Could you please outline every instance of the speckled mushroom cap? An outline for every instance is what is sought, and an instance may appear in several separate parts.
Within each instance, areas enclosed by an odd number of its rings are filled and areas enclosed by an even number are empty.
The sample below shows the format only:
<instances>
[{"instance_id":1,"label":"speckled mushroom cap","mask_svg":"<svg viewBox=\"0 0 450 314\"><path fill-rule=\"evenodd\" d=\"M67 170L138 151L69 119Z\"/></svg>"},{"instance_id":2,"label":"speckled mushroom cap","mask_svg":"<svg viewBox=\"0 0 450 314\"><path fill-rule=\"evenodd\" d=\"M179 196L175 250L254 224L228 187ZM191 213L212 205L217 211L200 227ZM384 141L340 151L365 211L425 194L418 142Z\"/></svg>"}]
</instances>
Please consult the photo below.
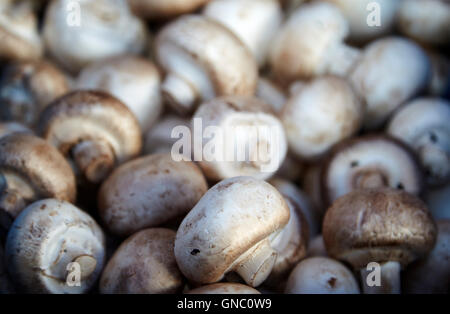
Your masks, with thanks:
<instances>
[{"instance_id":1,"label":"speckled mushroom cap","mask_svg":"<svg viewBox=\"0 0 450 314\"><path fill-rule=\"evenodd\" d=\"M166 19L195 11L203 5L211 0L128 0L133 12L138 15L151 20L157 20Z\"/></svg>"},{"instance_id":2,"label":"speckled mushroom cap","mask_svg":"<svg viewBox=\"0 0 450 314\"><path fill-rule=\"evenodd\" d=\"M214 99L201 105L193 116L192 125L194 129L199 127L203 128L202 132L208 133L212 128L219 128L213 139L204 137L194 140L203 142L203 157L199 164L207 177L212 180L218 181L227 178L239 176L252 176L259 179L266 179L272 176L280 167L287 153L287 143L283 126L279 120L272 112L269 105L254 97L232 96L226 96ZM246 155L238 156L245 149ZM215 148L213 152L209 151L211 146ZM212 156L207 156L210 152ZM201 125L197 126L200 121Z\"/></svg>"},{"instance_id":3,"label":"speckled mushroom cap","mask_svg":"<svg viewBox=\"0 0 450 314\"><path fill-rule=\"evenodd\" d=\"M364 268L370 262L399 262L403 267L429 252L434 247L437 233L435 224L425 204L418 198L403 191L391 189L367 189L351 192L336 200L328 210L323 221L323 238L328 254L332 257L349 263L356 269Z\"/></svg>"},{"instance_id":4,"label":"speckled mushroom cap","mask_svg":"<svg viewBox=\"0 0 450 314\"><path fill-rule=\"evenodd\" d=\"M206 181L200 170L192 161L174 161L170 153L151 155L130 161L116 169L103 183L99 192L98 199L99 214L110 231L118 235L128 235L144 228L160 226L181 218L189 212L208 189Z\"/></svg>"},{"instance_id":5,"label":"speckled mushroom cap","mask_svg":"<svg viewBox=\"0 0 450 314\"><path fill-rule=\"evenodd\" d=\"M0 46L0 59L15 60L22 60L37 59L41 57L43 50L41 40L38 31L38 22L36 17L30 6L26 3L13 3L13 1L7 1L3 0L0 6L0 38L2 39L2 43Z\"/></svg>"},{"instance_id":6,"label":"speckled mushroom cap","mask_svg":"<svg viewBox=\"0 0 450 314\"><path fill-rule=\"evenodd\" d=\"M429 59L423 50L415 43L407 39L400 37L385 37L372 42L365 48L361 58L349 75L349 79L356 93L362 100L366 107L366 111L364 125L365 129L372 130L381 127L383 124L398 107L413 97L426 87L431 74L431 65Z\"/></svg>"},{"instance_id":7,"label":"speckled mushroom cap","mask_svg":"<svg viewBox=\"0 0 450 314\"><path fill-rule=\"evenodd\" d=\"M139 54L145 49L148 34L144 23L130 11L127 0L79 0L74 3L72 0L52 0L46 10L43 29L43 36L48 52L59 64L72 73L76 73L83 67L96 60L128 53ZM71 8L70 12L67 8Z\"/></svg>"},{"instance_id":8,"label":"speckled mushroom cap","mask_svg":"<svg viewBox=\"0 0 450 314\"><path fill-rule=\"evenodd\" d=\"M255 287L265 280L274 264L277 254L270 246L270 242L287 224L290 216L289 208L282 195L272 186L266 182L249 177L236 177L222 181L209 190L185 218L178 229L175 244L175 256L181 271L190 281L200 284L214 283L221 280L226 272L235 271L242 275L246 270L250 272L248 278L244 278L249 285ZM253 262L256 267L250 266Z\"/></svg>"},{"instance_id":9,"label":"speckled mushroom cap","mask_svg":"<svg viewBox=\"0 0 450 314\"><path fill-rule=\"evenodd\" d=\"M39 134L54 146L58 148L67 158L71 157L74 147L85 142L102 143L102 148L106 149L111 156L113 164L120 164L138 155L142 146L142 135L137 119L129 109L124 104L114 97L106 93L97 91L74 91L56 100L44 110L38 123ZM101 171L95 178L100 180L105 177L108 171ZM100 160L104 155L96 156Z\"/></svg>"},{"instance_id":10,"label":"speckled mushroom cap","mask_svg":"<svg viewBox=\"0 0 450 314\"><path fill-rule=\"evenodd\" d=\"M196 288L189 291L185 294L261 294L259 291L251 287L242 284L236 283L227 283L217 283Z\"/></svg>"},{"instance_id":11,"label":"speckled mushroom cap","mask_svg":"<svg viewBox=\"0 0 450 314\"><path fill-rule=\"evenodd\" d=\"M353 190L367 188L390 187L404 190L415 195L420 195L423 190L424 184L422 172L419 163L414 154L408 147L399 141L384 135L368 135L355 138L343 142L334 148L327 158L323 165L321 177L321 193L327 206L339 197Z\"/></svg>"},{"instance_id":12,"label":"speckled mushroom cap","mask_svg":"<svg viewBox=\"0 0 450 314\"><path fill-rule=\"evenodd\" d=\"M76 195L76 188L75 177L70 166L61 154L53 147L45 141L33 135L24 133L15 133L4 137L0 141L0 171L6 181L4 186L2 186L2 206L12 217L16 217L24 207L19 205L18 199L22 200L24 205L42 198L53 198L71 202L75 201ZM12 206L16 201L18 206Z\"/></svg>"},{"instance_id":13,"label":"speckled mushroom cap","mask_svg":"<svg viewBox=\"0 0 450 314\"><path fill-rule=\"evenodd\" d=\"M225 27L209 18L197 15L186 15L165 26L157 36L155 45L157 62L166 71L166 78L162 85L162 92L167 101L180 113L190 113L195 108L195 104L203 100L209 100L217 96L228 95L253 95L257 87L258 69L257 64L248 48L230 31Z\"/></svg>"},{"instance_id":14,"label":"speckled mushroom cap","mask_svg":"<svg viewBox=\"0 0 450 314\"><path fill-rule=\"evenodd\" d=\"M403 106L394 116L390 122L387 129L388 133L409 145L417 154L427 174L427 180L430 185L440 185L450 182L450 102L439 98L419 98Z\"/></svg>"},{"instance_id":15,"label":"speckled mushroom cap","mask_svg":"<svg viewBox=\"0 0 450 314\"><path fill-rule=\"evenodd\" d=\"M100 274L103 267L104 257L104 236L99 226L89 215L69 203L50 199L46 199L32 204L25 209L14 222L8 234L6 245L6 260L9 272L25 292L34 293L86 293L92 288ZM80 286L69 286L67 282L69 263L78 262L80 273Z\"/></svg>"},{"instance_id":16,"label":"speckled mushroom cap","mask_svg":"<svg viewBox=\"0 0 450 314\"><path fill-rule=\"evenodd\" d=\"M184 281L183 277L177 266L173 250L176 232L172 230L160 228L143 230L133 235L123 242L109 261L104 270L100 282L100 292L104 294L161 294L176 293L182 290Z\"/></svg>"},{"instance_id":17,"label":"speckled mushroom cap","mask_svg":"<svg viewBox=\"0 0 450 314\"><path fill-rule=\"evenodd\" d=\"M0 117L5 121L17 121L33 127L42 110L51 102L69 91L69 84L64 74L52 64L43 60L38 61L29 61L17 62L6 65L3 71L0 81L0 103L2 104L0 111Z\"/></svg>"}]
</instances>

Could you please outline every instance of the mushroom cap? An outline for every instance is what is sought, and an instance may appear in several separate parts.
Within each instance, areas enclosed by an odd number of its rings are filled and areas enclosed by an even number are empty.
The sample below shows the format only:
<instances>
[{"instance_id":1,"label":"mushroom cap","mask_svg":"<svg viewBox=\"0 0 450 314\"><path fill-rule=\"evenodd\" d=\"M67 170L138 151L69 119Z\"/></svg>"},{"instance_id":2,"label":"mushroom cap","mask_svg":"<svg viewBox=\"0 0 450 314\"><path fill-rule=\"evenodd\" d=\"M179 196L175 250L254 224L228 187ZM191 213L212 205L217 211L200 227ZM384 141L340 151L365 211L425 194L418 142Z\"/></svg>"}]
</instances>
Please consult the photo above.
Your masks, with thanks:
<instances>
[{"instance_id":1,"label":"mushroom cap","mask_svg":"<svg viewBox=\"0 0 450 314\"><path fill-rule=\"evenodd\" d=\"M47 8L43 29L43 35L46 46L51 56L62 66L71 72L76 73L83 67L93 61L126 53L139 54L145 49L147 38L147 31L143 22L131 13L126 0L79 0L74 4L72 0L52 0ZM79 25L77 25L77 15L79 15Z\"/></svg>"},{"instance_id":2,"label":"mushroom cap","mask_svg":"<svg viewBox=\"0 0 450 314\"><path fill-rule=\"evenodd\" d=\"M215 20L227 27L243 41L249 48L261 67L265 63L271 42L281 24L283 18L283 14L278 0L215 0L208 3L203 10L203 15Z\"/></svg>"},{"instance_id":3,"label":"mushroom cap","mask_svg":"<svg viewBox=\"0 0 450 314\"><path fill-rule=\"evenodd\" d=\"M410 99L426 87L431 73L431 67L429 59L423 50L415 43L407 39L399 37L386 37L372 42L365 49L361 58L354 68L349 77L349 79L356 93L363 101L366 106L366 112L364 126L367 129L372 129L379 128L401 104Z\"/></svg>"},{"instance_id":4,"label":"mushroom cap","mask_svg":"<svg viewBox=\"0 0 450 314\"><path fill-rule=\"evenodd\" d=\"M51 102L69 91L69 84L64 73L47 61L40 60L38 61L24 61L11 63L5 66L0 81L0 101L2 104L0 114L3 121L17 121L28 125L33 126L42 110Z\"/></svg>"},{"instance_id":5,"label":"mushroom cap","mask_svg":"<svg viewBox=\"0 0 450 314\"><path fill-rule=\"evenodd\" d=\"M427 256L408 266L404 274L404 291L407 293L440 293L444 294L450 292L450 219L440 220L436 222L438 231L436 244L432 251Z\"/></svg>"},{"instance_id":6,"label":"mushroom cap","mask_svg":"<svg viewBox=\"0 0 450 314\"><path fill-rule=\"evenodd\" d=\"M435 98L419 98L402 107L393 117L388 126L387 132L412 147L418 154L423 166L427 171L427 175L428 183L434 185L450 183L450 102L443 99ZM434 148L440 152L430 151Z\"/></svg>"},{"instance_id":7,"label":"mushroom cap","mask_svg":"<svg viewBox=\"0 0 450 314\"><path fill-rule=\"evenodd\" d=\"M11 275L24 291L32 293L85 293L92 288L100 274L103 267L104 257L104 234L93 218L86 213L69 203L51 199L46 199L34 203L27 207L15 220L8 234L5 251L8 270ZM70 287L66 282L67 266L79 256L92 256L96 261L95 267L87 278L81 272L81 285Z\"/></svg>"},{"instance_id":8,"label":"mushroom cap","mask_svg":"<svg viewBox=\"0 0 450 314\"><path fill-rule=\"evenodd\" d=\"M128 0L132 10L136 15L141 16L147 19L152 20L159 20L166 19L195 11L199 8L211 0Z\"/></svg>"},{"instance_id":9,"label":"mushroom cap","mask_svg":"<svg viewBox=\"0 0 450 314\"><path fill-rule=\"evenodd\" d=\"M422 193L424 186L422 170L413 152L405 145L399 141L390 137L383 135L366 135L345 141L336 146L324 162L322 167L321 182L321 193L327 206L339 197L353 190L368 187L390 187L399 189L403 189L411 194L418 195ZM372 179L377 179L374 183Z\"/></svg>"},{"instance_id":10,"label":"mushroom cap","mask_svg":"<svg viewBox=\"0 0 450 314\"><path fill-rule=\"evenodd\" d=\"M210 100L216 96L229 95L253 95L257 87L258 67L250 51L235 35L224 26L206 17L198 15L185 15L166 25L157 35L155 47L158 64L169 74L174 74L188 82L198 95L199 100ZM169 101L173 105L178 108L177 104Z\"/></svg>"},{"instance_id":11,"label":"mushroom cap","mask_svg":"<svg viewBox=\"0 0 450 314\"><path fill-rule=\"evenodd\" d=\"M425 204L418 198L403 191L391 189L367 189L351 192L337 199L328 210L325 215L323 223L323 238L328 254L332 257L349 263L356 269L364 268L370 262L399 262L403 267L431 251L435 244L437 231L435 224Z\"/></svg>"},{"instance_id":12,"label":"mushroom cap","mask_svg":"<svg viewBox=\"0 0 450 314\"><path fill-rule=\"evenodd\" d=\"M331 147L342 140L348 138L357 132L361 126L363 118L363 108L347 81L341 78L330 76L326 76L318 78L304 86L299 87L290 98L285 105L280 116L286 131L290 149L297 157L305 159L313 159L318 158L325 154Z\"/></svg>"},{"instance_id":13,"label":"mushroom cap","mask_svg":"<svg viewBox=\"0 0 450 314\"><path fill-rule=\"evenodd\" d=\"M162 105L160 91L160 75L158 70L152 62L140 57L129 55L125 55L101 60L93 63L83 69L80 73L77 80L77 88L82 89L100 90L106 92L116 97L129 107L139 121L141 128L145 132L158 118L162 110Z\"/></svg>"},{"instance_id":14,"label":"mushroom cap","mask_svg":"<svg viewBox=\"0 0 450 314\"><path fill-rule=\"evenodd\" d=\"M19 123L15 122L0 122L0 139L11 134L16 133L25 133L32 134L33 132L27 127Z\"/></svg>"},{"instance_id":15,"label":"mushroom cap","mask_svg":"<svg viewBox=\"0 0 450 314\"><path fill-rule=\"evenodd\" d=\"M288 294L359 294L360 292L358 284L352 272L345 266L339 262L330 258L324 257L310 257L300 262L294 269L289 277L285 291Z\"/></svg>"},{"instance_id":16,"label":"mushroom cap","mask_svg":"<svg viewBox=\"0 0 450 314\"><path fill-rule=\"evenodd\" d=\"M227 96L214 99L201 105L193 116L194 137L196 126L196 121L201 121L202 133L206 133L212 128L217 132L212 139L202 136L201 140L195 137L195 141L203 141L203 157L199 164L207 177L212 180L218 180L240 176L252 176L259 179L266 179L272 176L280 167L287 153L287 142L282 124L272 112L269 105L254 97L238 96ZM210 152L211 145L215 148L214 153ZM244 149L245 157L241 153ZM212 156L206 156L209 152ZM194 151L194 158L197 159Z\"/></svg>"},{"instance_id":17,"label":"mushroom cap","mask_svg":"<svg viewBox=\"0 0 450 314\"><path fill-rule=\"evenodd\" d=\"M171 153L150 155L130 161L119 167L105 180L100 189L98 197L99 214L110 231L118 235L128 235L144 228L161 226L183 216L192 209L207 190L208 186L202 173L195 163L186 161L173 161Z\"/></svg>"},{"instance_id":18,"label":"mushroom cap","mask_svg":"<svg viewBox=\"0 0 450 314\"><path fill-rule=\"evenodd\" d=\"M38 23L37 18L31 8L27 3L14 3L11 1L1 3L0 8L0 38L2 38L2 43L0 46L0 59L15 60L22 60L39 59L42 55L43 49L38 30Z\"/></svg>"},{"instance_id":19,"label":"mushroom cap","mask_svg":"<svg viewBox=\"0 0 450 314\"><path fill-rule=\"evenodd\" d=\"M138 122L136 118L126 105L114 97L106 93L97 91L74 91L56 100L45 109L41 115L38 125L39 134L54 146L58 148L64 155L68 155L73 146L84 140L93 140L100 139L107 142L111 147L115 154L116 162L120 164L132 158L140 153L142 142L141 131Z\"/></svg>"},{"instance_id":20,"label":"mushroom cap","mask_svg":"<svg viewBox=\"0 0 450 314\"><path fill-rule=\"evenodd\" d=\"M217 283L204 286L190 290L185 294L261 294L259 291L249 286L237 283L229 283L223 282L225 283Z\"/></svg>"},{"instance_id":21,"label":"mushroom cap","mask_svg":"<svg viewBox=\"0 0 450 314\"><path fill-rule=\"evenodd\" d=\"M224 275L240 263L242 258L254 247L265 240L273 238L287 225L290 216L289 208L282 195L273 187L264 181L248 177L236 177L221 181L207 192L185 218L178 229L175 244L175 256L179 267L182 272L190 281L202 284L214 283L222 279Z\"/></svg>"},{"instance_id":22,"label":"mushroom cap","mask_svg":"<svg viewBox=\"0 0 450 314\"><path fill-rule=\"evenodd\" d=\"M30 134L22 133L14 133L0 139L0 170L10 172L21 178L30 185L40 199L45 198L55 198L63 201L74 202L76 198L76 188L75 177L71 167L60 153L48 143L42 139Z\"/></svg>"},{"instance_id":23,"label":"mushroom cap","mask_svg":"<svg viewBox=\"0 0 450 314\"><path fill-rule=\"evenodd\" d=\"M104 294L160 294L175 293L181 291L184 281L182 275L177 266L173 250L176 232L172 230L160 228L141 230L125 240L116 251L104 269L100 282L100 292Z\"/></svg>"},{"instance_id":24,"label":"mushroom cap","mask_svg":"<svg viewBox=\"0 0 450 314\"><path fill-rule=\"evenodd\" d=\"M432 44L446 44L450 42L450 3L446 0L402 0L399 8L397 17L398 27L402 33L420 42Z\"/></svg>"}]
</instances>

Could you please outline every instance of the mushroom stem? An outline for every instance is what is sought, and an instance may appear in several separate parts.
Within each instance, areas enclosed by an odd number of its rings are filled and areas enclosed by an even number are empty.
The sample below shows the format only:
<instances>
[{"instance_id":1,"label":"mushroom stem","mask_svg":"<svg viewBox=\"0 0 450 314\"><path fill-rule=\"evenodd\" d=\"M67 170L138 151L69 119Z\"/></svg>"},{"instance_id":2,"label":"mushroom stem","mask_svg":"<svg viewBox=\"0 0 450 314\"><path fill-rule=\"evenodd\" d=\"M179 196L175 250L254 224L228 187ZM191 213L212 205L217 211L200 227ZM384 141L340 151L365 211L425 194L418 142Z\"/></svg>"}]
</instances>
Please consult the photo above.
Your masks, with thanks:
<instances>
[{"instance_id":1,"label":"mushroom stem","mask_svg":"<svg viewBox=\"0 0 450 314\"><path fill-rule=\"evenodd\" d=\"M348 75L355 64L361 55L361 50L345 45L336 45L333 51L327 54L328 58L326 65L328 70L327 72L335 75L344 77Z\"/></svg>"},{"instance_id":2,"label":"mushroom stem","mask_svg":"<svg viewBox=\"0 0 450 314\"><path fill-rule=\"evenodd\" d=\"M83 280L89 277L95 270L97 265L97 261L93 256L89 255L82 255L80 256L79 256L73 260L74 263L78 263L80 265L81 275L81 279Z\"/></svg>"},{"instance_id":3,"label":"mushroom stem","mask_svg":"<svg viewBox=\"0 0 450 314\"><path fill-rule=\"evenodd\" d=\"M357 188L364 189L370 189L379 188L387 186L387 182L386 177L380 172L375 170L372 170L368 171L364 171L360 173L355 176L355 185Z\"/></svg>"},{"instance_id":4,"label":"mushroom stem","mask_svg":"<svg viewBox=\"0 0 450 314\"><path fill-rule=\"evenodd\" d=\"M242 277L247 284L253 287L257 287L265 281L269 275L275 263L277 256L277 252L271 248L270 243L268 239L267 239L257 244L253 249L252 247L248 252L234 270Z\"/></svg>"},{"instance_id":5,"label":"mushroom stem","mask_svg":"<svg viewBox=\"0 0 450 314\"><path fill-rule=\"evenodd\" d=\"M162 93L167 101L182 114L192 111L194 104L198 97L197 92L192 84L191 84L184 79L177 75L172 73L169 73L161 86Z\"/></svg>"},{"instance_id":6,"label":"mushroom stem","mask_svg":"<svg viewBox=\"0 0 450 314\"><path fill-rule=\"evenodd\" d=\"M400 276L401 266L399 262L391 261L381 264L380 275L380 285L370 286L368 284L368 275L374 270L366 270L364 267L361 271L361 275L363 290L364 294L400 294L401 286Z\"/></svg>"},{"instance_id":7,"label":"mushroom stem","mask_svg":"<svg viewBox=\"0 0 450 314\"><path fill-rule=\"evenodd\" d=\"M73 154L74 160L78 168L90 182L97 183L101 182L110 172L114 165L115 157L111 147L106 142L99 140L92 141L88 140L81 142L74 147L72 152Z\"/></svg>"}]
</instances>

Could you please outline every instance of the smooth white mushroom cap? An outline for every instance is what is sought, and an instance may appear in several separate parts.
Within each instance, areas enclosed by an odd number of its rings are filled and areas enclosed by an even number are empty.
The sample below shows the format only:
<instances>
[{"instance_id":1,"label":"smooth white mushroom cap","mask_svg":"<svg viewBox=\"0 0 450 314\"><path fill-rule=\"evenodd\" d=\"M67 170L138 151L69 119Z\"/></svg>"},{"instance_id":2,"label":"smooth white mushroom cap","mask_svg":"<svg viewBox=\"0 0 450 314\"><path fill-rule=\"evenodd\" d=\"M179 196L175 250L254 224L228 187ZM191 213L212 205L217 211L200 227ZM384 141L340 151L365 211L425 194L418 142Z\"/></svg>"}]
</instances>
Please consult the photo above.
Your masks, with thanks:
<instances>
[{"instance_id":1,"label":"smooth white mushroom cap","mask_svg":"<svg viewBox=\"0 0 450 314\"><path fill-rule=\"evenodd\" d=\"M365 48L361 59L357 64L350 75L349 79L357 95L362 99L366 106L366 112L364 126L367 129L372 129L379 128L399 106L417 94L426 86L431 73L430 62L424 51L416 44L408 39L397 37L388 37L374 41Z\"/></svg>"},{"instance_id":2,"label":"smooth white mushroom cap","mask_svg":"<svg viewBox=\"0 0 450 314\"><path fill-rule=\"evenodd\" d=\"M249 48L255 57L261 67L266 61L271 41L276 33L281 24L283 16L278 0L216 0L210 2L203 10L203 14L221 23L235 33Z\"/></svg>"},{"instance_id":3,"label":"smooth white mushroom cap","mask_svg":"<svg viewBox=\"0 0 450 314\"><path fill-rule=\"evenodd\" d=\"M47 9L43 30L43 34L46 46L51 56L61 65L69 71L76 73L87 64L100 59L127 53L136 54L140 53L144 50L147 39L147 33L144 23L131 13L126 0L80 0L76 2L79 8L72 11L67 11L67 7L73 7L73 0L53 0ZM77 22L76 16L79 12L79 26L73 24Z\"/></svg>"},{"instance_id":4,"label":"smooth white mushroom cap","mask_svg":"<svg viewBox=\"0 0 450 314\"><path fill-rule=\"evenodd\" d=\"M8 234L6 245L6 259L9 272L15 279L27 292L36 293L84 293L89 291L95 283L103 267L105 251L104 236L102 231L93 218L68 202L58 201L54 199L46 199L32 204L23 211L14 222ZM81 273L81 285L72 287L67 284L66 279L68 272L67 268L69 263L79 261ZM82 257L87 257L83 262Z\"/></svg>"},{"instance_id":5,"label":"smooth white mushroom cap","mask_svg":"<svg viewBox=\"0 0 450 314\"><path fill-rule=\"evenodd\" d=\"M360 290L357 282L351 271L349 269L339 262L330 258L322 257L311 257L300 262L292 272L289 277L285 292L289 294L359 294Z\"/></svg>"}]
</instances>

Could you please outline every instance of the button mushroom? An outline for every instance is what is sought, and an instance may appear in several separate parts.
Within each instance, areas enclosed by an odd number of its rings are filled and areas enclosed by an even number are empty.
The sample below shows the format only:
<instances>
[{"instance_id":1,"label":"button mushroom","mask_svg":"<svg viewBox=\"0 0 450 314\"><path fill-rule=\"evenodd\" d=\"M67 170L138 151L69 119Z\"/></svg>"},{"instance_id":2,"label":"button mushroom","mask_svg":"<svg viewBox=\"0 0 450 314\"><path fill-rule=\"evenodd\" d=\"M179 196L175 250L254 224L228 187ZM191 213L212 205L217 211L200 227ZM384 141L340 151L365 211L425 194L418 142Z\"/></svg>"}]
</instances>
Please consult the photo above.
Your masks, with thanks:
<instances>
[{"instance_id":1,"label":"button mushroom","mask_svg":"<svg viewBox=\"0 0 450 314\"><path fill-rule=\"evenodd\" d=\"M102 92L94 91L74 91L60 98L47 107L41 115L38 125L39 133L50 143L61 151L69 160L73 161L76 171L82 177L93 183L100 183L116 165L120 164L138 155L142 145L141 131L137 119L125 105L113 96Z\"/></svg>"},{"instance_id":2,"label":"button mushroom","mask_svg":"<svg viewBox=\"0 0 450 314\"><path fill-rule=\"evenodd\" d=\"M420 195L423 189L422 171L412 151L402 143L392 138L382 135L367 135L362 137L351 139L339 144L329 156L323 167L321 182L322 182L321 192L327 206L339 197L353 190L371 188L390 187L406 191L415 195Z\"/></svg>"},{"instance_id":3,"label":"button mushroom","mask_svg":"<svg viewBox=\"0 0 450 314\"><path fill-rule=\"evenodd\" d=\"M53 198L65 201L74 202L76 197L76 189L75 178L71 168L62 155L53 147L43 140L30 134L22 133L14 133L0 139L0 212L2 212L4 217L9 217L13 220L30 203L43 198ZM9 226L8 219L6 219L6 225L1 226L7 230Z\"/></svg>"},{"instance_id":4,"label":"button mushroom","mask_svg":"<svg viewBox=\"0 0 450 314\"><path fill-rule=\"evenodd\" d=\"M101 277L100 284L100 292L104 294L162 294L175 293L181 291L184 281L181 273L178 269L175 259L173 249L176 232L168 229L156 228L143 230L130 237L122 243L106 266Z\"/></svg>"},{"instance_id":5,"label":"button mushroom","mask_svg":"<svg viewBox=\"0 0 450 314\"><path fill-rule=\"evenodd\" d=\"M208 17L217 21L227 27L237 35L249 48L260 66L265 64L271 41L281 24L283 17L282 11L278 0L215 0L207 4L203 10L203 14Z\"/></svg>"},{"instance_id":6,"label":"button mushroom","mask_svg":"<svg viewBox=\"0 0 450 314\"><path fill-rule=\"evenodd\" d=\"M323 237L328 254L332 257L347 262L356 270L361 270L362 284L365 293L400 293L400 270L415 260L429 253L435 245L436 235L436 227L425 204L416 197L403 191L391 189L368 189L351 192L335 201L326 213L323 223ZM380 282L370 282L366 269L372 262L380 264Z\"/></svg>"},{"instance_id":7,"label":"button mushroom","mask_svg":"<svg viewBox=\"0 0 450 314\"><path fill-rule=\"evenodd\" d=\"M161 30L156 39L156 56L158 63L166 72L166 76L162 86L162 92L165 99L174 109L183 114L191 113L194 109L196 104L201 101L207 101L217 96L228 95L253 95L257 87L258 70L257 65L250 51L234 34L225 27L210 19L202 16L189 15L182 17L167 25Z\"/></svg>"},{"instance_id":8,"label":"button mushroom","mask_svg":"<svg viewBox=\"0 0 450 314\"><path fill-rule=\"evenodd\" d=\"M131 13L126 0L86 0L76 1L80 8L75 11L71 5L72 0L52 0L47 8L43 28L43 35L46 47L51 55L59 64L72 73L76 73L87 64L100 59L127 53L137 54L142 52L146 46L147 32L144 23ZM67 8L72 8L69 12Z\"/></svg>"},{"instance_id":9,"label":"button mushroom","mask_svg":"<svg viewBox=\"0 0 450 314\"><path fill-rule=\"evenodd\" d=\"M303 86L297 87L295 91L285 105L280 115L282 121L285 128L290 149L298 158L309 159L316 159L322 156L335 144L345 139L350 137L358 131L362 123L363 117L363 109L359 101L353 92L349 84L343 79L336 77L327 76L318 78Z\"/></svg>"},{"instance_id":10,"label":"button mushroom","mask_svg":"<svg viewBox=\"0 0 450 314\"><path fill-rule=\"evenodd\" d=\"M194 157L208 178L216 181L237 176L251 176L261 179L266 179L272 176L279 168L287 153L287 145L284 130L281 123L272 113L269 106L258 99L253 97L229 96L217 98L201 105L193 116L194 142L202 142L201 156L194 150ZM201 128L200 132L201 137L196 135L195 129Z\"/></svg>"},{"instance_id":11,"label":"button mushroom","mask_svg":"<svg viewBox=\"0 0 450 314\"><path fill-rule=\"evenodd\" d=\"M100 189L98 197L99 214L105 224L112 233L118 235L129 235L139 230L150 227L157 227L184 217L195 205L207 190L208 186L204 177L200 170L193 162L183 161L175 162L170 154L156 154L133 160L119 167L105 180Z\"/></svg>"},{"instance_id":12,"label":"button mushroom","mask_svg":"<svg viewBox=\"0 0 450 314\"><path fill-rule=\"evenodd\" d=\"M167 19L195 11L206 3L211 0L128 0L129 3L134 13L138 15L150 20L162 20Z\"/></svg>"},{"instance_id":13,"label":"button mushroom","mask_svg":"<svg viewBox=\"0 0 450 314\"><path fill-rule=\"evenodd\" d=\"M20 122L29 126L33 126L42 110L51 102L69 91L69 84L64 74L60 70L50 63L45 61L39 61L29 61L12 63L5 66L0 81L0 102L2 105L0 108L0 118L4 121L15 121Z\"/></svg>"},{"instance_id":14,"label":"button mushroom","mask_svg":"<svg viewBox=\"0 0 450 314\"><path fill-rule=\"evenodd\" d=\"M349 79L356 93L363 101L366 107L366 112L364 126L367 130L379 129L383 124L399 106L413 97L426 87L431 73L431 67L429 59L423 50L412 41L398 37L387 37L375 41L369 44L365 49L360 60L349 75Z\"/></svg>"},{"instance_id":15,"label":"button mushroom","mask_svg":"<svg viewBox=\"0 0 450 314\"><path fill-rule=\"evenodd\" d=\"M160 76L158 70L153 63L142 58L130 55L114 57L92 63L83 69L78 77L76 86L80 89L87 89L100 90L107 92L121 100L136 116L143 132L147 131L158 118L162 110L162 105L160 93Z\"/></svg>"},{"instance_id":16,"label":"button mushroom","mask_svg":"<svg viewBox=\"0 0 450 314\"><path fill-rule=\"evenodd\" d=\"M69 203L51 199L46 199L32 204L25 209L14 222L8 234L5 252L8 271L24 292L33 293L86 293L93 287L102 270L104 259L104 236L99 226L89 215Z\"/></svg>"},{"instance_id":17,"label":"button mushroom","mask_svg":"<svg viewBox=\"0 0 450 314\"><path fill-rule=\"evenodd\" d=\"M387 129L388 133L409 145L417 154L422 164L426 171L428 183L432 185L438 185L450 183L450 102L443 99L435 98L419 98L407 104L396 113L390 122Z\"/></svg>"},{"instance_id":18,"label":"button mushroom","mask_svg":"<svg viewBox=\"0 0 450 314\"><path fill-rule=\"evenodd\" d=\"M187 292L187 294L261 294L258 290L242 284L236 283L216 283L214 284L208 285L193 289Z\"/></svg>"},{"instance_id":19,"label":"button mushroom","mask_svg":"<svg viewBox=\"0 0 450 314\"><path fill-rule=\"evenodd\" d=\"M277 252L271 247L271 242L290 220L289 208L283 197L276 189L266 182L249 177L236 177L222 181L209 190L188 214L183 221L178 230L175 242L175 256L180 269L185 276L191 281L198 284L206 284L218 282L223 278L224 274L233 271L239 274L249 286L255 287L260 285L269 275L277 258Z\"/></svg>"},{"instance_id":20,"label":"button mushroom","mask_svg":"<svg viewBox=\"0 0 450 314\"><path fill-rule=\"evenodd\" d=\"M324 2L313 2L313 3L301 5L289 18L276 35L273 42L269 58L271 68L277 79L288 83L300 79L306 79L324 74L346 75L358 58L360 54L358 50L343 43L349 32L348 23L335 6Z\"/></svg>"},{"instance_id":21,"label":"button mushroom","mask_svg":"<svg viewBox=\"0 0 450 314\"><path fill-rule=\"evenodd\" d=\"M324 257L310 257L300 262L290 274L286 288L285 293L290 294L359 294L360 292L358 284L351 271L341 263L330 258Z\"/></svg>"}]
</instances>

